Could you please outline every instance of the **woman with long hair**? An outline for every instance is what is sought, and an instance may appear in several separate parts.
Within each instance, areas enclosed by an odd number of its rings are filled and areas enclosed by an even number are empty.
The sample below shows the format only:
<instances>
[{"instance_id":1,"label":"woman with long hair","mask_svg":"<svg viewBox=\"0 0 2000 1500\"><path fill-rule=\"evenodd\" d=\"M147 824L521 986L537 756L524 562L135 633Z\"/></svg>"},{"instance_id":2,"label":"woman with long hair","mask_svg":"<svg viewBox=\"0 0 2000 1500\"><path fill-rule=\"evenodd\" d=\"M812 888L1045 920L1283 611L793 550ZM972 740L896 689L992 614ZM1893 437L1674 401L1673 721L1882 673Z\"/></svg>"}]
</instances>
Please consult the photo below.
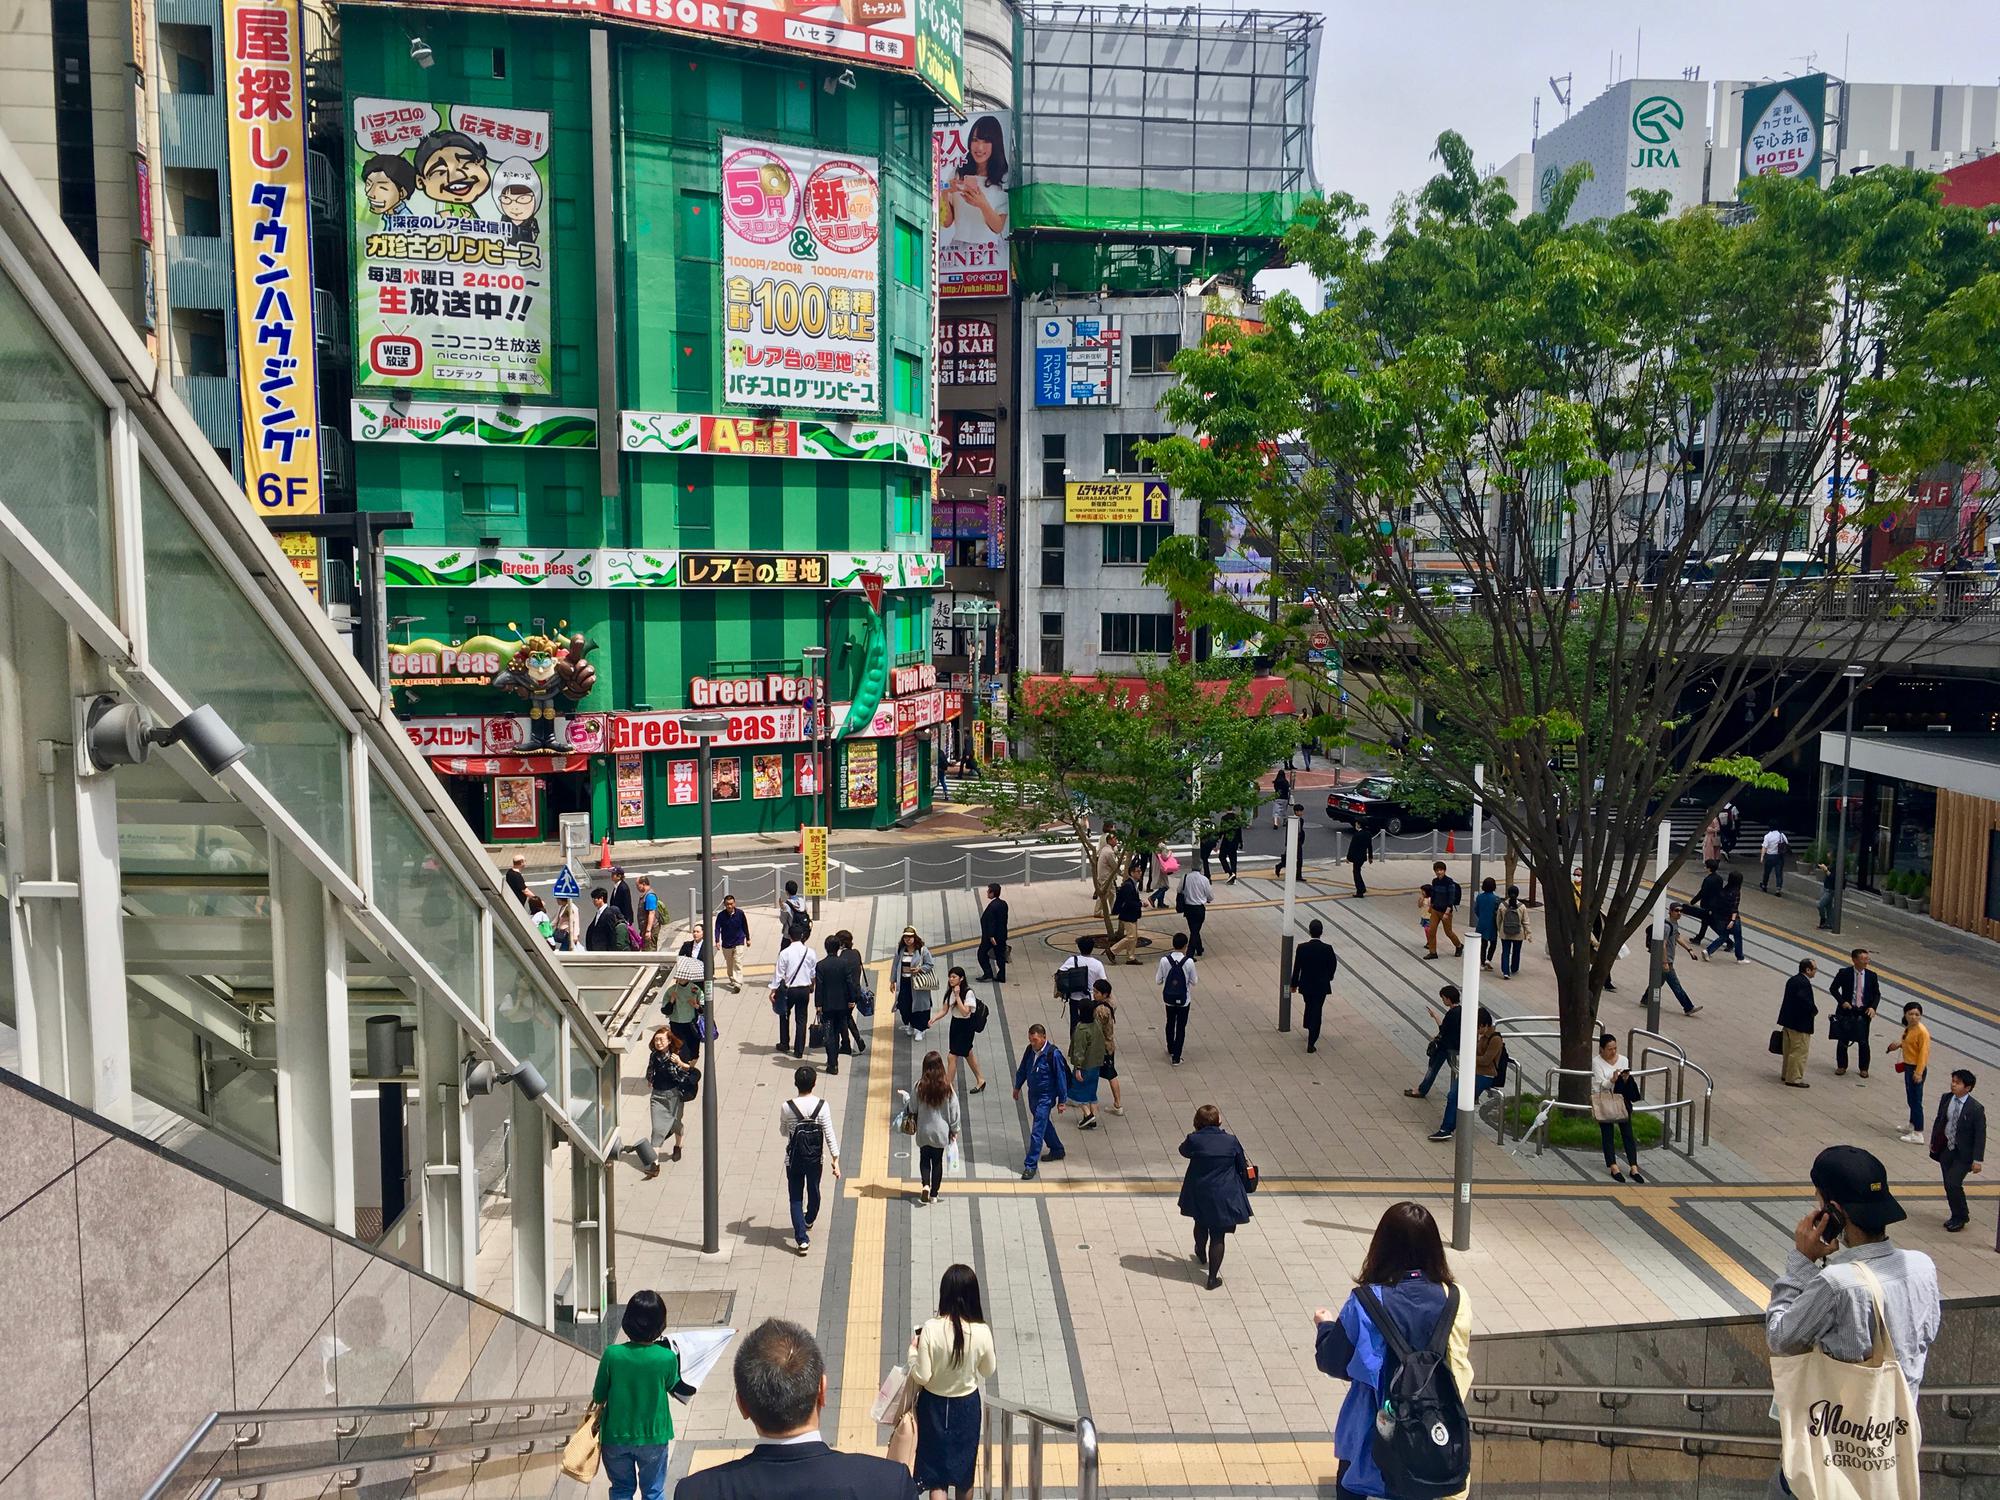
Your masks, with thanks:
<instances>
[{"instance_id":1,"label":"woman with long hair","mask_svg":"<svg viewBox=\"0 0 2000 1500\"><path fill-rule=\"evenodd\" d=\"M1181 1214L1194 1220L1193 1243L1195 1262L1207 1266L1207 1289L1214 1290L1220 1283L1219 1273L1226 1246L1226 1236L1252 1216L1248 1195L1256 1179L1237 1137L1222 1128L1219 1108L1207 1103L1194 1111L1192 1131L1178 1149L1189 1160L1178 1202Z\"/></svg>"},{"instance_id":2,"label":"woman with long hair","mask_svg":"<svg viewBox=\"0 0 2000 1500\"><path fill-rule=\"evenodd\" d=\"M973 1488L982 1418L979 1382L994 1375L997 1365L993 1336L985 1319L977 1274L966 1264L952 1264L942 1275L936 1315L918 1328L908 1369L909 1379L919 1388L916 1400L917 1448L914 1472L916 1488L935 1500L947 1500L948 1492L967 1500Z\"/></svg>"},{"instance_id":3,"label":"woman with long hair","mask_svg":"<svg viewBox=\"0 0 2000 1500\"><path fill-rule=\"evenodd\" d=\"M906 926L891 959L889 981L896 994L896 1002L902 1028L911 1039L920 1038L931 1023L930 993L934 985L934 959L915 928Z\"/></svg>"},{"instance_id":4,"label":"woman with long hair","mask_svg":"<svg viewBox=\"0 0 2000 1500\"><path fill-rule=\"evenodd\" d=\"M670 1160L680 1161L685 1127L684 1111L687 1100L687 1084L700 1075L681 1061L682 1042L669 1025L659 1025L651 1034L646 1062L646 1072L650 1093L651 1125L654 1147L664 1151L670 1136L673 1142ZM658 1163L645 1175L648 1180L659 1175Z\"/></svg>"},{"instance_id":5,"label":"woman with long hair","mask_svg":"<svg viewBox=\"0 0 2000 1500\"><path fill-rule=\"evenodd\" d=\"M1462 1402L1468 1396L1473 1375L1469 1351L1471 1317L1465 1297L1454 1281L1435 1219L1423 1205L1406 1201L1390 1205L1379 1221L1350 1294L1337 1314L1322 1306L1314 1312L1317 1366L1323 1373L1350 1382L1336 1421L1334 1440L1339 1463L1336 1494L1346 1500L1362 1497L1394 1497L1372 1456L1378 1411L1383 1410L1386 1341L1381 1322L1388 1319L1412 1349L1429 1345L1443 1317L1450 1316L1447 1362Z\"/></svg>"},{"instance_id":6,"label":"woman with long hair","mask_svg":"<svg viewBox=\"0 0 2000 1500\"><path fill-rule=\"evenodd\" d=\"M666 1323L665 1305L657 1292L649 1289L636 1292L626 1306L621 1324L626 1342L607 1346L601 1358L591 1399L598 1412L602 1462L614 1500L664 1500L670 1444L673 1432L669 1395L680 1382L680 1358L673 1346L662 1340Z\"/></svg>"},{"instance_id":7,"label":"woman with long hair","mask_svg":"<svg viewBox=\"0 0 2000 1500\"><path fill-rule=\"evenodd\" d=\"M945 1157L948 1146L958 1137L961 1120L957 1098L941 1055L934 1050L925 1055L913 1102L916 1120L915 1139L918 1147L921 1183L920 1204L927 1205L940 1196Z\"/></svg>"},{"instance_id":8,"label":"woman with long hair","mask_svg":"<svg viewBox=\"0 0 2000 1500\"><path fill-rule=\"evenodd\" d=\"M977 1084L968 1092L975 1094L984 1091L986 1083L974 1052L976 1034L975 1021L981 1002L969 989L967 972L961 965L949 968L941 1009L930 1018L932 1024L941 1019L949 1018L947 1054L945 1068L947 1084L954 1085L957 1065L963 1058Z\"/></svg>"},{"instance_id":9,"label":"woman with long hair","mask_svg":"<svg viewBox=\"0 0 2000 1500\"><path fill-rule=\"evenodd\" d=\"M1001 126L996 116L988 114L975 119L966 136L966 155L940 193L940 222L948 243L981 244L994 242L1007 233L1009 207L1008 176L1010 167Z\"/></svg>"}]
</instances>

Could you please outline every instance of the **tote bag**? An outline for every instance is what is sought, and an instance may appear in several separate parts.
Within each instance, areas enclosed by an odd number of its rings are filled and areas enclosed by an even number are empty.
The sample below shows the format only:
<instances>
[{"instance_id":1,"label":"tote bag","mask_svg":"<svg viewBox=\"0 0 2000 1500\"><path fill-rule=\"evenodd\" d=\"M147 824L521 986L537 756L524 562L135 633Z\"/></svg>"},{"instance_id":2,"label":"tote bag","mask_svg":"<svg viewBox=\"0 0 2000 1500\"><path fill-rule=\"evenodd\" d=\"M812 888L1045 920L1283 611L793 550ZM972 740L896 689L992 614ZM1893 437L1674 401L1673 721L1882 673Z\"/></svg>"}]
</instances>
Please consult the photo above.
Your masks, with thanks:
<instances>
[{"instance_id":1,"label":"tote bag","mask_svg":"<svg viewBox=\"0 0 2000 1500\"><path fill-rule=\"evenodd\" d=\"M595 1479L600 1467L601 1451L599 1434L600 1410L594 1405L588 1408L579 1425L566 1442L562 1452L561 1471L569 1478L587 1484Z\"/></svg>"},{"instance_id":2,"label":"tote bag","mask_svg":"<svg viewBox=\"0 0 2000 1500\"><path fill-rule=\"evenodd\" d=\"M1892 1352L1883 1315L1881 1286L1870 1267L1851 1261L1837 1270L1854 1272L1870 1293L1873 1309L1872 1348L1866 1363L1838 1361L1816 1349L1801 1355L1773 1356L1770 1361L1781 1436L1781 1465L1788 1485L1799 1500L1918 1500L1921 1489L1919 1462L1921 1435L1917 1409L1903 1373Z\"/></svg>"}]
</instances>

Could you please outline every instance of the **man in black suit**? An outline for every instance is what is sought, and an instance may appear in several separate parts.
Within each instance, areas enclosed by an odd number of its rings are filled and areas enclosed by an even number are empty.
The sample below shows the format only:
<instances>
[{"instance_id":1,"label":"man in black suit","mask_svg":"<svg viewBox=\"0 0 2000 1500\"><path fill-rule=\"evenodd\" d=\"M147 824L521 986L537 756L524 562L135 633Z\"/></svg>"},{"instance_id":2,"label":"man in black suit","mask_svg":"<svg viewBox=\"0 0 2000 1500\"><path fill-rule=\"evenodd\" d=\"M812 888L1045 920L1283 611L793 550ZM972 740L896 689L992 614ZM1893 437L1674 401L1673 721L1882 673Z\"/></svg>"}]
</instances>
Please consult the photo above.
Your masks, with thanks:
<instances>
[{"instance_id":1,"label":"man in black suit","mask_svg":"<svg viewBox=\"0 0 2000 1500\"><path fill-rule=\"evenodd\" d=\"M1296 949L1290 981L1291 990L1303 998L1307 1052L1315 1052L1321 1028L1323 1007L1338 967L1337 955L1331 945L1322 940L1323 923L1315 918L1308 925L1309 940Z\"/></svg>"},{"instance_id":2,"label":"man in black suit","mask_svg":"<svg viewBox=\"0 0 2000 1500\"><path fill-rule=\"evenodd\" d=\"M614 950L618 948L619 913L615 907L609 904L608 893L604 887L599 886L590 891L594 907L594 914L584 933L584 948L590 951Z\"/></svg>"},{"instance_id":3,"label":"man in black suit","mask_svg":"<svg viewBox=\"0 0 2000 1500\"><path fill-rule=\"evenodd\" d=\"M1777 1020L1781 1033L1781 1081L1787 1086L1807 1089L1811 1086L1804 1076L1808 1053L1815 1026L1817 1007L1813 983L1817 967L1811 958L1800 960L1797 973L1787 979Z\"/></svg>"},{"instance_id":4,"label":"man in black suit","mask_svg":"<svg viewBox=\"0 0 2000 1500\"><path fill-rule=\"evenodd\" d=\"M613 866L611 873L614 881L609 898L610 904L624 915L627 925L635 924L635 910L631 887L627 884L622 866Z\"/></svg>"},{"instance_id":5,"label":"man in black suit","mask_svg":"<svg viewBox=\"0 0 2000 1500\"><path fill-rule=\"evenodd\" d=\"M1972 1096L1977 1077L1968 1069L1956 1069L1951 1076L1948 1095L1941 1099L1932 1131L1929 1155L1939 1163L1950 1212L1944 1228L1952 1233L1962 1231L1969 1221L1969 1208L1963 1187L1966 1175L1982 1173L1985 1138L1984 1106Z\"/></svg>"},{"instance_id":6,"label":"man in black suit","mask_svg":"<svg viewBox=\"0 0 2000 1500\"><path fill-rule=\"evenodd\" d=\"M816 998L821 1015L827 1055L826 1074L836 1077L839 1072L838 1060L842 1052L858 1053L866 1050L854 1022L854 1009L862 986L860 954L853 949L850 935L844 929L830 936L825 943L826 956L817 967Z\"/></svg>"},{"instance_id":7,"label":"man in black suit","mask_svg":"<svg viewBox=\"0 0 2000 1500\"><path fill-rule=\"evenodd\" d=\"M1869 949L1859 948L1851 951L1851 964L1839 968L1830 986L1830 993L1835 1002L1836 1075L1847 1073L1850 1040L1858 1046L1859 1077L1868 1078L1871 1058L1869 1028L1879 1006L1879 980L1870 967Z\"/></svg>"},{"instance_id":8,"label":"man in black suit","mask_svg":"<svg viewBox=\"0 0 2000 1500\"><path fill-rule=\"evenodd\" d=\"M981 980L1005 983L1009 913L1008 905L1001 896L1001 886L997 883L986 886L988 900L980 915L981 936L977 952Z\"/></svg>"},{"instance_id":9,"label":"man in black suit","mask_svg":"<svg viewBox=\"0 0 2000 1500\"><path fill-rule=\"evenodd\" d=\"M907 1500L914 1490L910 1469L884 1457L834 1451L819 1437L818 1424L826 1394L825 1361L811 1333L796 1323L771 1318L752 1331L737 1349L733 1367L738 1408L757 1430L760 1442L748 1455L679 1480L674 1500Z\"/></svg>"}]
</instances>

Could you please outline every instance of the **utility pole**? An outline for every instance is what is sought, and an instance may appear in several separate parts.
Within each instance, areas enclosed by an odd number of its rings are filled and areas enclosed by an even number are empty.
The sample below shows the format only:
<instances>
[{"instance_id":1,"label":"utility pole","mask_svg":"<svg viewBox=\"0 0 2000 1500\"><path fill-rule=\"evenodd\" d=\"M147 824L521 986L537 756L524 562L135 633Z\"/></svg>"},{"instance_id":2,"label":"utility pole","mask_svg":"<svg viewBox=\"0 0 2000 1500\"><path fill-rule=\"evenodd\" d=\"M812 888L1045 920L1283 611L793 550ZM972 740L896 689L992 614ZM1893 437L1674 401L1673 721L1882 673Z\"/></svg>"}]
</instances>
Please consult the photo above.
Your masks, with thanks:
<instances>
[{"instance_id":1,"label":"utility pole","mask_svg":"<svg viewBox=\"0 0 2000 1500\"><path fill-rule=\"evenodd\" d=\"M1653 940L1649 966L1649 981L1646 999L1647 1029L1657 1033L1660 1026L1661 996L1666 958L1666 892L1663 877L1670 854L1671 827L1663 817L1657 832L1656 858L1652 914L1649 919L1649 927Z\"/></svg>"},{"instance_id":2,"label":"utility pole","mask_svg":"<svg viewBox=\"0 0 2000 1500\"><path fill-rule=\"evenodd\" d=\"M1457 1092L1457 1116L1454 1143L1455 1173L1452 1224L1452 1246L1463 1251L1471 1246L1473 1146L1478 1012L1481 971L1476 931L1466 943L1462 972L1457 1076L1453 1084ZM1484 763L1474 767L1475 795L1472 812L1472 890L1478 889L1483 825Z\"/></svg>"},{"instance_id":3,"label":"utility pole","mask_svg":"<svg viewBox=\"0 0 2000 1500\"><path fill-rule=\"evenodd\" d=\"M1302 818L1287 806L1284 854L1284 894L1280 948L1279 996L1279 1032L1284 1033L1291 1031L1291 976L1295 943L1295 907L1298 859L1302 832Z\"/></svg>"},{"instance_id":4,"label":"utility pole","mask_svg":"<svg viewBox=\"0 0 2000 1500\"><path fill-rule=\"evenodd\" d=\"M720 1250L718 1064L718 1049L712 1044L720 1029L714 1026L715 1004L713 898L714 880L711 785L713 738L726 731L728 720L723 714L688 715L682 719L683 731L695 735L698 742L698 796L700 807L700 857L701 925L699 942L703 965L704 1016L712 1031L702 1083L703 1253L714 1254Z\"/></svg>"},{"instance_id":5,"label":"utility pole","mask_svg":"<svg viewBox=\"0 0 2000 1500\"><path fill-rule=\"evenodd\" d=\"M1843 675L1847 683L1843 761L1836 840L1834 872L1834 894L1830 920L1831 930L1836 936L1841 933L1844 910L1845 868L1851 775L1853 731L1855 701L1858 685L1865 670L1858 663L1844 667Z\"/></svg>"}]
</instances>

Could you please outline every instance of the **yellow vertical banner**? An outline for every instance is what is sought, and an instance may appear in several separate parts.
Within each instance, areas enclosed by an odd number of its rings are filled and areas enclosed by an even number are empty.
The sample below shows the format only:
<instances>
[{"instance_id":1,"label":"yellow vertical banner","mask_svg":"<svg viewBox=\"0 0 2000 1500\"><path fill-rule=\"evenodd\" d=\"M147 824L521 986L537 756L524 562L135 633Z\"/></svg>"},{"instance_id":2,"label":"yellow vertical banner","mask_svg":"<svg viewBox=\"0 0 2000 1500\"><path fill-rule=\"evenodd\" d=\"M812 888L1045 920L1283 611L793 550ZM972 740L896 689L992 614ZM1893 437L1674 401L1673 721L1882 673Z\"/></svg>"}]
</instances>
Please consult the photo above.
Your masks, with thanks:
<instances>
[{"instance_id":1,"label":"yellow vertical banner","mask_svg":"<svg viewBox=\"0 0 2000 1500\"><path fill-rule=\"evenodd\" d=\"M828 893L828 828L824 826L806 826L802 830L803 895L810 897L825 897Z\"/></svg>"},{"instance_id":2,"label":"yellow vertical banner","mask_svg":"<svg viewBox=\"0 0 2000 1500\"><path fill-rule=\"evenodd\" d=\"M230 170L229 182L242 436L247 492L259 517L316 514L322 510L309 216L302 17L297 0L223 0L223 75L218 92L224 96Z\"/></svg>"}]
</instances>

